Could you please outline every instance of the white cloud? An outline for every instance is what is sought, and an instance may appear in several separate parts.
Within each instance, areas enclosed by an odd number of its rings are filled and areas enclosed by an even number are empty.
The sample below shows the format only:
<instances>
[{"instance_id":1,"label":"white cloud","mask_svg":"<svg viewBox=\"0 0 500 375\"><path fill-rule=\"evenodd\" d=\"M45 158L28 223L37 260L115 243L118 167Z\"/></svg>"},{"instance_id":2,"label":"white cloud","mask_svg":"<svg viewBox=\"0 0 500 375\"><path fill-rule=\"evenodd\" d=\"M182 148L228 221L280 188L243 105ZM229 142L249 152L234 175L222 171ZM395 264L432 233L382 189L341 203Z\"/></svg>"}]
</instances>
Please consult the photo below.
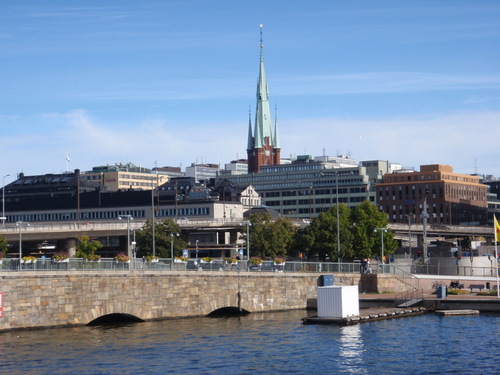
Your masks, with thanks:
<instances>
[{"instance_id":1,"label":"white cloud","mask_svg":"<svg viewBox=\"0 0 500 375\"><path fill-rule=\"evenodd\" d=\"M66 155L69 151L71 159L69 169L89 170L94 166L124 162L131 162L150 169L157 162L158 166L188 166L193 162L226 163L238 157L246 158L247 127L245 123L204 124L174 123L164 120L150 119L137 124L106 124L94 119L81 109L66 113L45 115L38 118L40 128L44 129L44 121L56 122L58 130L50 133L24 134L0 136L1 151L0 160L4 173L13 176L23 171L27 174L60 173L66 169ZM436 163L451 164L457 173L472 173L477 160L478 172L500 176L500 152L497 145L500 138L500 112L484 112L429 116L415 119L395 118L372 120L340 120L335 118L307 119L280 122L280 134L283 158L293 154L304 154L321 155L324 147L329 155L350 153L354 159L380 159L418 168L422 164Z\"/></svg>"},{"instance_id":2,"label":"white cloud","mask_svg":"<svg viewBox=\"0 0 500 375\"><path fill-rule=\"evenodd\" d=\"M299 76L279 76L274 78L275 95L283 96L300 94L305 95L325 95L383 93L400 93L445 90L500 89L500 74L482 75L455 75L435 73L415 72L362 72L341 75Z\"/></svg>"},{"instance_id":3,"label":"white cloud","mask_svg":"<svg viewBox=\"0 0 500 375\"><path fill-rule=\"evenodd\" d=\"M325 147L328 154L346 154L350 151L355 159L380 159L418 168L420 164L439 163L452 165L455 171L461 173L473 173L476 158L479 172L500 176L500 151L498 147L498 139L500 139L500 112L483 112L446 115L437 115L433 117L405 119L367 120L307 119L281 123L281 140L283 149L282 154L287 156L291 153L302 154L307 147L307 154L320 155ZM363 133L363 140L358 136Z\"/></svg>"}]
</instances>

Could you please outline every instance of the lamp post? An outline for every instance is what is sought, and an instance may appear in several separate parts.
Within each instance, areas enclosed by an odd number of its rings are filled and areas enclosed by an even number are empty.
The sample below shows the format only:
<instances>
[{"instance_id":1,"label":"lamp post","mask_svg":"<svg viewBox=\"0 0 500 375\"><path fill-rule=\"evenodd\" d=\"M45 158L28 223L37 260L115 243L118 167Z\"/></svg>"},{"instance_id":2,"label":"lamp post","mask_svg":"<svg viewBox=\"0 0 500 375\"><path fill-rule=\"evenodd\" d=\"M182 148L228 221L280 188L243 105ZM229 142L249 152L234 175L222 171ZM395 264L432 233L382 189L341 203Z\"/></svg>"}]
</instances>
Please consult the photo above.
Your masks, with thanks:
<instances>
[{"instance_id":1,"label":"lamp post","mask_svg":"<svg viewBox=\"0 0 500 375\"><path fill-rule=\"evenodd\" d=\"M423 211L421 215L423 226L423 252L422 256L423 258L423 262L425 263L427 255L427 223L429 216L427 210L427 195L424 200Z\"/></svg>"},{"instance_id":2,"label":"lamp post","mask_svg":"<svg viewBox=\"0 0 500 375\"><path fill-rule=\"evenodd\" d=\"M338 257L338 262L341 263L342 261L341 257L340 238L340 233L339 212L339 200L338 185L339 171L335 172L336 176L336 211L337 231L337 237Z\"/></svg>"},{"instance_id":3,"label":"lamp post","mask_svg":"<svg viewBox=\"0 0 500 375\"><path fill-rule=\"evenodd\" d=\"M5 226L6 217L5 214L5 178L10 176L10 174L6 174L8 175L3 176L2 194L2 216L3 226Z\"/></svg>"},{"instance_id":4,"label":"lamp post","mask_svg":"<svg viewBox=\"0 0 500 375\"><path fill-rule=\"evenodd\" d=\"M125 217L127 220L127 255L130 259L131 258L130 243L130 220L133 220L133 217L130 215L119 215L118 218L119 220L123 220Z\"/></svg>"},{"instance_id":5,"label":"lamp post","mask_svg":"<svg viewBox=\"0 0 500 375\"><path fill-rule=\"evenodd\" d=\"M154 199L154 189L155 191L154 183L154 179L152 179L152 188L151 190L152 192L151 196L152 202L152 246L153 246L152 251L152 255L155 256L155 218Z\"/></svg>"},{"instance_id":6,"label":"lamp post","mask_svg":"<svg viewBox=\"0 0 500 375\"><path fill-rule=\"evenodd\" d=\"M247 238L246 236L247 253L248 261L250 261L250 238L249 229L252 225L250 221L246 221L244 222L239 224L241 227L243 223L247 225Z\"/></svg>"},{"instance_id":7,"label":"lamp post","mask_svg":"<svg viewBox=\"0 0 500 375\"><path fill-rule=\"evenodd\" d=\"M196 240L196 259L198 259L198 244L199 240Z\"/></svg>"},{"instance_id":8,"label":"lamp post","mask_svg":"<svg viewBox=\"0 0 500 375\"><path fill-rule=\"evenodd\" d=\"M173 269L174 259L173 242L174 235L176 236L180 236L178 235L180 234L172 232L170 233L171 241L171 261L172 267Z\"/></svg>"},{"instance_id":9,"label":"lamp post","mask_svg":"<svg viewBox=\"0 0 500 375\"><path fill-rule=\"evenodd\" d=\"M384 267L385 263L384 258L385 258L384 251L384 232L388 232L386 228L374 228L374 232L380 231L381 233L381 247L382 253L381 251L382 259L382 273L384 273Z\"/></svg>"},{"instance_id":10,"label":"lamp post","mask_svg":"<svg viewBox=\"0 0 500 375\"><path fill-rule=\"evenodd\" d=\"M22 254L22 226L25 225L26 227L30 226L30 224L26 222L20 221L18 221L17 220L16 225L19 229L19 270L21 270Z\"/></svg>"},{"instance_id":11,"label":"lamp post","mask_svg":"<svg viewBox=\"0 0 500 375\"><path fill-rule=\"evenodd\" d=\"M406 215L408 219L408 231L409 241L408 246L410 258L412 257L412 252L411 235L411 217L410 215Z\"/></svg>"},{"instance_id":12,"label":"lamp post","mask_svg":"<svg viewBox=\"0 0 500 375\"><path fill-rule=\"evenodd\" d=\"M133 246L133 257L135 260L136 256L136 241L135 228L132 228L133 238L132 244Z\"/></svg>"}]
</instances>

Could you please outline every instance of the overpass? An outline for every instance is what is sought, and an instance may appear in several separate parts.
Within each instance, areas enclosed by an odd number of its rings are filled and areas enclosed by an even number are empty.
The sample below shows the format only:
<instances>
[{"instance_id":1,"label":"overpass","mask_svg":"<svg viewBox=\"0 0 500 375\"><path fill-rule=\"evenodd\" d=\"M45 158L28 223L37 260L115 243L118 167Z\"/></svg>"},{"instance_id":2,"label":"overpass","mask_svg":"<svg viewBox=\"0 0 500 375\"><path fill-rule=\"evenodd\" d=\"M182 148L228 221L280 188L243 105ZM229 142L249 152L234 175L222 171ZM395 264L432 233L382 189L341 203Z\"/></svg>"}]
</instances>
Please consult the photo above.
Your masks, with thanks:
<instances>
[{"instance_id":1,"label":"overpass","mask_svg":"<svg viewBox=\"0 0 500 375\"><path fill-rule=\"evenodd\" d=\"M32 241L55 240L60 239L75 238L83 234L87 234L93 237L114 236L127 236L127 220L114 220L109 221L69 222L44 222L33 224L29 226L23 225L21 229L23 240ZM427 228L427 234L431 236L445 236L449 237L472 236L493 237L494 232L492 227L486 226L459 226L437 225L429 224ZM186 231L209 229L214 230L241 230L241 226L246 224L246 220L238 219L207 219L205 220L178 220L178 225ZM423 235L423 224L401 224L389 223L388 228L397 235L406 235L411 231L412 235ZM18 240L20 230L18 226L10 224L5 226L0 226L0 235L10 242ZM130 228L138 230L145 224L145 220L130 220ZM308 225L308 221L300 220L292 222L296 227L304 227Z\"/></svg>"},{"instance_id":2,"label":"overpass","mask_svg":"<svg viewBox=\"0 0 500 375\"><path fill-rule=\"evenodd\" d=\"M130 229L139 230L145 224L145 220L136 219L129 222L125 220L74 222L39 222L29 225L23 225L19 227L14 224L9 224L5 226L0 226L0 234L9 242L17 242L22 234L22 241L36 241L65 240L67 250L71 252L75 246L77 237L85 234L93 238L112 236L118 236L124 239L127 235L127 228L130 224ZM237 246L237 234L245 224L245 219L225 219L177 220L182 231L189 234L211 231L217 233L215 244L223 244L231 246ZM468 236L476 237L481 236L492 242L493 238L493 228L485 226L453 226L428 224L426 234L430 237L441 237L452 238ZM410 232L422 244L423 232L423 224L406 225L389 223L388 228L395 233L396 238L407 240ZM298 227L304 227L309 224L307 220L295 220L294 225Z\"/></svg>"},{"instance_id":3,"label":"overpass","mask_svg":"<svg viewBox=\"0 0 500 375\"><path fill-rule=\"evenodd\" d=\"M427 224L427 234L433 236L441 236L456 237L471 236L494 237L494 231L492 227L486 226L459 226ZM409 232L421 235L423 232L423 224L410 224L412 225L403 224L389 223L388 227L394 234L408 234Z\"/></svg>"}]
</instances>

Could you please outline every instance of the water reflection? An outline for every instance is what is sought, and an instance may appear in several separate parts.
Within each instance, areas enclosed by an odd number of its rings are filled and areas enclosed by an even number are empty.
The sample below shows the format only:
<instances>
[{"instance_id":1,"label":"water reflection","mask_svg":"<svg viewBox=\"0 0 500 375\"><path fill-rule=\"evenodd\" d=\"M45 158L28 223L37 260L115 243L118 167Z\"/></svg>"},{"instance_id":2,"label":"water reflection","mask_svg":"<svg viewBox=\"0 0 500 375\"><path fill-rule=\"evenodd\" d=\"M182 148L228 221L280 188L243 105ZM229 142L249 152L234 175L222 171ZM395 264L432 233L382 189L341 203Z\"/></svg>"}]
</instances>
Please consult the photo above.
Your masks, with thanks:
<instances>
[{"instance_id":1,"label":"water reflection","mask_svg":"<svg viewBox=\"0 0 500 375\"><path fill-rule=\"evenodd\" d=\"M341 327L340 331L339 346L339 353L342 366L346 373L364 374L369 372L361 367L363 363L364 346L362 336L361 325L354 325L350 326Z\"/></svg>"},{"instance_id":2,"label":"water reflection","mask_svg":"<svg viewBox=\"0 0 500 375\"><path fill-rule=\"evenodd\" d=\"M198 318L150 322L121 326L68 328L31 331L16 331L0 333L0 374L135 374L192 373L215 374L225 373L238 374L300 374L333 373L360 374L483 373L498 373L493 347L500 347L500 336L496 334L500 325L500 317L484 315L468 318L442 319L431 314L423 316L368 323L346 327L303 325L300 319L306 315L305 310L288 312L256 314L235 318Z\"/></svg>"}]
</instances>

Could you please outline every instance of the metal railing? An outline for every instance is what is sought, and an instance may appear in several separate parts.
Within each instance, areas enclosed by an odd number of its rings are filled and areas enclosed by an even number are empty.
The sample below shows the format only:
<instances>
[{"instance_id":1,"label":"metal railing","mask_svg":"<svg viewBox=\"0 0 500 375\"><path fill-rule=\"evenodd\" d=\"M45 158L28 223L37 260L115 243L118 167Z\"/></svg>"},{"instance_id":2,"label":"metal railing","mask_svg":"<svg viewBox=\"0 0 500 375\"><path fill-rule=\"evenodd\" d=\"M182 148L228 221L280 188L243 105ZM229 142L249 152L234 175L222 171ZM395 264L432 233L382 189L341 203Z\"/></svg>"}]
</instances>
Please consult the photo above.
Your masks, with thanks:
<instances>
[{"instance_id":1,"label":"metal railing","mask_svg":"<svg viewBox=\"0 0 500 375\"><path fill-rule=\"evenodd\" d=\"M144 258L132 259L127 262L122 262L112 258L103 258L98 261L91 261L81 258L69 258L62 261L56 261L50 258L39 258L32 262L28 262L20 261L16 258L6 258L0 261L0 272L30 271L34 272L55 271L90 271L94 272L107 271L142 271L154 270L165 271L213 271L236 272L240 271L263 272L276 272L295 273L299 272L318 273L360 273L360 263L303 262L289 262L271 267L249 267L248 261L240 261L236 264L227 263L221 261L193 266L191 262L174 262L169 258L162 258L157 261L151 262L147 262ZM386 272L392 271L393 267L386 266Z\"/></svg>"},{"instance_id":2,"label":"metal railing","mask_svg":"<svg viewBox=\"0 0 500 375\"><path fill-rule=\"evenodd\" d=\"M166 271L211 271L236 272L240 271L296 273L302 272L313 273L361 273L361 263L308 262L302 262L288 261L283 264L252 266L245 260L233 264L218 260L211 263L192 266L191 262L174 262L169 258L162 258L152 262L147 262L145 258L132 259L128 262L121 262L113 258L103 258L98 261L91 261L81 258L69 258L62 261L56 261L50 258L39 258L34 262L20 262L18 258L6 258L0 261L0 272L19 271L31 271L35 272L52 271L90 271L94 272L105 271L147 271L151 270ZM463 266L447 267L436 265L419 264L415 265L381 264L372 266L373 273L391 274L404 280L414 279L416 275L430 275L495 277L495 269L491 267L477 267Z\"/></svg>"}]
</instances>

